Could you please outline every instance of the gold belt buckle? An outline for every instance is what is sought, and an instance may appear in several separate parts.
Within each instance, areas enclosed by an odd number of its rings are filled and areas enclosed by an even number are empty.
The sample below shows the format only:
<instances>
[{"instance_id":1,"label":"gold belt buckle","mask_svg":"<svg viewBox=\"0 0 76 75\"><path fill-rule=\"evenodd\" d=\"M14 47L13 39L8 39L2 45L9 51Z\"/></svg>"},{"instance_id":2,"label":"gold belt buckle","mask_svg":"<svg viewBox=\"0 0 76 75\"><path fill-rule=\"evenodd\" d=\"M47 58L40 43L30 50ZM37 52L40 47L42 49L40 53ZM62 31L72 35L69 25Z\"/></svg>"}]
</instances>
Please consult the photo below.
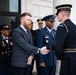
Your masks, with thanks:
<instances>
[{"instance_id":1,"label":"gold belt buckle","mask_svg":"<svg viewBox=\"0 0 76 75\"><path fill-rule=\"evenodd\" d=\"M76 48L65 48L67 49L63 49L66 50L76 50Z\"/></svg>"}]
</instances>

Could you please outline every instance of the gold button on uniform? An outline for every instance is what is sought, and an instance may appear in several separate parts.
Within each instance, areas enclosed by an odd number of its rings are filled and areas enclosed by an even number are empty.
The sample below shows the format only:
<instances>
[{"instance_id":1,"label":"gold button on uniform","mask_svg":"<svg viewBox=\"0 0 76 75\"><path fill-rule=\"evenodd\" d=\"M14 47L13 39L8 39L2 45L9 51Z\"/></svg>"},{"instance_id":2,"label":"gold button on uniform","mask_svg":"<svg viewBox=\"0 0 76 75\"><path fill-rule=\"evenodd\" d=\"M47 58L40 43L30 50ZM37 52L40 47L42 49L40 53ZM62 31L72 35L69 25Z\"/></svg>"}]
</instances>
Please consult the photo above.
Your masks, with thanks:
<instances>
[{"instance_id":1,"label":"gold button on uniform","mask_svg":"<svg viewBox=\"0 0 76 75\"><path fill-rule=\"evenodd\" d=\"M7 51L5 51L5 54L7 54Z\"/></svg>"}]
</instances>

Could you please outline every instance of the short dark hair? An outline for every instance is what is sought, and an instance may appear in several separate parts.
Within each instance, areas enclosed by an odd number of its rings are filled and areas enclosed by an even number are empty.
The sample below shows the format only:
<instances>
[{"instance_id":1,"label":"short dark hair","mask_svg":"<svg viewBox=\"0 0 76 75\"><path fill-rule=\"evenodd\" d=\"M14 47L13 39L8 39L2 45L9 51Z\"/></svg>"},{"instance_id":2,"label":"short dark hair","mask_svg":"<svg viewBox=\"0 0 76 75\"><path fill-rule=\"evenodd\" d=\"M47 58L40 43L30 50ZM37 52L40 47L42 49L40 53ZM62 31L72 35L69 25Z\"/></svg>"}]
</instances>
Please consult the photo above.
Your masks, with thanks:
<instances>
[{"instance_id":1,"label":"short dark hair","mask_svg":"<svg viewBox=\"0 0 76 75\"><path fill-rule=\"evenodd\" d=\"M29 16L32 17L32 15L30 13L26 12L24 13L22 13L20 17L21 18L25 16Z\"/></svg>"}]
</instances>

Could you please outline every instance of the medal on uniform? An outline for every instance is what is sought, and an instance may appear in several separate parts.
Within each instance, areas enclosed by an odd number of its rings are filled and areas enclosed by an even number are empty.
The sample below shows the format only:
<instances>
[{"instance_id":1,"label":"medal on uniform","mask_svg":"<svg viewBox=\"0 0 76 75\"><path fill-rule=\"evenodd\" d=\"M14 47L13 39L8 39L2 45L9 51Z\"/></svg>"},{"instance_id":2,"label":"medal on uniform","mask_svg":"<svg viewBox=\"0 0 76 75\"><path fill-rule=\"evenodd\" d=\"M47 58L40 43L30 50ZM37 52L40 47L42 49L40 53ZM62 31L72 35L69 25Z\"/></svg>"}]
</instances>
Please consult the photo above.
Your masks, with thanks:
<instances>
[{"instance_id":1,"label":"medal on uniform","mask_svg":"<svg viewBox=\"0 0 76 75\"><path fill-rule=\"evenodd\" d=\"M11 47L13 44L11 41L10 43Z\"/></svg>"},{"instance_id":2,"label":"medal on uniform","mask_svg":"<svg viewBox=\"0 0 76 75\"><path fill-rule=\"evenodd\" d=\"M46 40L46 44L47 43L50 41Z\"/></svg>"},{"instance_id":3,"label":"medal on uniform","mask_svg":"<svg viewBox=\"0 0 76 75\"><path fill-rule=\"evenodd\" d=\"M49 38L48 34L47 36L46 34L45 38Z\"/></svg>"}]
</instances>

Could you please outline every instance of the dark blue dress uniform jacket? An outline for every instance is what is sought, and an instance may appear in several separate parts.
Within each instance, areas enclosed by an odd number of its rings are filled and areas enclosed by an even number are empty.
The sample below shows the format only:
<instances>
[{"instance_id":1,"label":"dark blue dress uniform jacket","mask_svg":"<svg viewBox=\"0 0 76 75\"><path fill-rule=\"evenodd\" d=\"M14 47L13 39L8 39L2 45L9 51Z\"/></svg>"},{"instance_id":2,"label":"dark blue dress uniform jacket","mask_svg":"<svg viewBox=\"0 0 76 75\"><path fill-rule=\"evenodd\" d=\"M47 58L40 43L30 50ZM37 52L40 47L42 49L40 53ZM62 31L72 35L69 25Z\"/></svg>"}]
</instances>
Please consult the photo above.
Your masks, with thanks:
<instances>
[{"instance_id":1,"label":"dark blue dress uniform jacket","mask_svg":"<svg viewBox=\"0 0 76 75\"><path fill-rule=\"evenodd\" d=\"M57 29L56 36L56 48L55 52L56 56L60 59L62 59L60 73L60 75L76 75L76 50L73 51L74 48L75 50L76 46L76 25L74 24L73 23L70 19L66 19L68 20L65 20L64 24L60 24ZM64 49L69 49L68 52L66 52L67 50Z\"/></svg>"},{"instance_id":2,"label":"dark blue dress uniform jacket","mask_svg":"<svg viewBox=\"0 0 76 75\"><path fill-rule=\"evenodd\" d=\"M53 34L54 36L52 36L52 35L48 30L46 27L42 29L36 33L36 46L41 48L42 47L44 46L49 47L50 45L54 45L55 43L55 38L54 40L55 36L56 32L57 31L53 30ZM52 51L51 51L46 55L42 55L40 52L37 56L37 62L38 64L42 62L44 62L46 66L55 66L56 64L56 58L54 54L54 50Z\"/></svg>"},{"instance_id":3,"label":"dark blue dress uniform jacket","mask_svg":"<svg viewBox=\"0 0 76 75\"><path fill-rule=\"evenodd\" d=\"M1 35L0 40L0 67L10 67L11 63L11 59L12 49L13 44L10 38L8 38L8 43L6 42L6 38L5 40Z\"/></svg>"}]
</instances>

